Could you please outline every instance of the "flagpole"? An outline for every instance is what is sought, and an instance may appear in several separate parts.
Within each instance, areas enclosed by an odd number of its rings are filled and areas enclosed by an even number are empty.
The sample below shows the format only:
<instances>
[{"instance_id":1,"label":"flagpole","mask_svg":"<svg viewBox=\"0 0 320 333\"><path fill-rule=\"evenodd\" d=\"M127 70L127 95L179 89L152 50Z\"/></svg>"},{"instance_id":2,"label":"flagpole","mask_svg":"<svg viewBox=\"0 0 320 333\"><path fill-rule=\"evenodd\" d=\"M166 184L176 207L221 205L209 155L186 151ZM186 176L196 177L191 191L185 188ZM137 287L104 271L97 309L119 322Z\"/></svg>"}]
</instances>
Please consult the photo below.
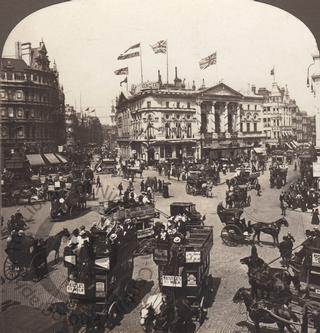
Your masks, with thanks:
<instances>
[{"instance_id":1,"label":"flagpole","mask_svg":"<svg viewBox=\"0 0 320 333\"><path fill-rule=\"evenodd\" d=\"M168 72L169 74L168 63L168 39L167 41L166 56L166 63L167 67L166 65L167 69L167 86L169 83L169 76Z\"/></svg>"},{"instance_id":2,"label":"flagpole","mask_svg":"<svg viewBox=\"0 0 320 333\"><path fill-rule=\"evenodd\" d=\"M143 82L143 74L142 59L141 44L140 42L140 62L141 76L141 85Z\"/></svg>"},{"instance_id":3,"label":"flagpole","mask_svg":"<svg viewBox=\"0 0 320 333\"><path fill-rule=\"evenodd\" d=\"M273 82L276 82L275 77L275 67L273 67Z\"/></svg>"},{"instance_id":4,"label":"flagpole","mask_svg":"<svg viewBox=\"0 0 320 333\"><path fill-rule=\"evenodd\" d=\"M126 79L127 77L126 84L126 91L128 94L128 74L127 76Z\"/></svg>"}]
</instances>

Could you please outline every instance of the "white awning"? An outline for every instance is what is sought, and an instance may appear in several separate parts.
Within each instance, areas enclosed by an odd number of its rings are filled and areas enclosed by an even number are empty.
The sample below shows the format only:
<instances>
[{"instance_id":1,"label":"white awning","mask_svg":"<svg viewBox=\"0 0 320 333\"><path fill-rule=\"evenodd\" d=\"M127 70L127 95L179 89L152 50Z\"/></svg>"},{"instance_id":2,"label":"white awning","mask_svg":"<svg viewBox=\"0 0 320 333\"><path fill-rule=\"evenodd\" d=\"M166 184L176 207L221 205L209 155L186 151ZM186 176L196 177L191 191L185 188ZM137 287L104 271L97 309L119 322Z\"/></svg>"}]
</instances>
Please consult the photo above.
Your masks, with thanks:
<instances>
[{"instance_id":1,"label":"white awning","mask_svg":"<svg viewBox=\"0 0 320 333\"><path fill-rule=\"evenodd\" d=\"M47 153L49 154L44 154L45 158L49 161L50 164L59 164L61 163L59 159L52 153Z\"/></svg>"},{"instance_id":2,"label":"white awning","mask_svg":"<svg viewBox=\"0 0 320 333\"><path fill-rule=\"evenodd\" d=\"M63 163L67 163L67 161L63 156L59 154L55 154L58 159Z\"/></svg>"},{"instance_id":3,"label":"white awning","mask_svg":"<svg viewBox=\"0 0 320 333\"><path fill-rule=\"evenodd\" d=\"M31 166L41 166L45 165L45 163L43 159L40 154L27 154L26 156Z\"/></svg>"},{"instance_id":4,"label":"white awning","mask_svg":"<svg viewBox=\"0 0 320 333\"><path fill-rule=\"evenodd\" d=\"M291 151L292 147L293 146L289 145L291 144L286 142L285 144Z\"/></svg>"}]
</instances>

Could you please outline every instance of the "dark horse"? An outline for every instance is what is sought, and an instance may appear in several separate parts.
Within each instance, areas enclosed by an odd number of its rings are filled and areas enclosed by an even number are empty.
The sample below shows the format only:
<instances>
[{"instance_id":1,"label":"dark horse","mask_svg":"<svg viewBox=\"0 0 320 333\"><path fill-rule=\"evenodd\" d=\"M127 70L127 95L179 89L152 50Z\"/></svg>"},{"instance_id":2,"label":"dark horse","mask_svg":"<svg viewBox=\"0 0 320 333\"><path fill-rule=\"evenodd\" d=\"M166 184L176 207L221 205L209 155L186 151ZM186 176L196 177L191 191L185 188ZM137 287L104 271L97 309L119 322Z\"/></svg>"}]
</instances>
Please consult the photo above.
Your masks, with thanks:
<instances>
[{"instance_id":1,"label":"dark horse","mask_svg":"<svg viewBox=\"0 0 320 333\"><path fill-rule=\"evenodd\" d=\"M272 324L276 323L279 329L279 333L284 333L284 329L287 328L289 332L298 332L295 328L290 322L298 322L298 317L292 312L290 308L285 305L281 304L275 304L262 300L255 302L251 294L250 289L240 288L236 293L233 298L233 302L236 303L243 301L245 305L250 318L253 322L257 333L260 331L260 323Z\"/></svg>"},{"instance_id":2,"label":"dark horse","mask_svg":"<svg viewBox=\"0 0 320 333\"><path fill-rule=\"evenodd\" d=\"M260 222L253 224L251 224L251 228L252 228L254 233L253 236L253 242L255 241L256 235L258 239L258 243L260 243L260 236L261 232L263 232L272 236L273 240L274 246L279 245L279 241L278 237L281 229L282 224L286 227L290 226L289 225L288 222L285 217L281 217L281 218L275 221L270 223Z\"/></svg>"},{"instance_id":3,"label":"dark horse","mask_svg":"<svg viewBox=\"0 0 320 333\"><path fill-rule=\"evenodd\" d=\"M62 238L65 237L69 238L70 236L68 229L64 228L62 230L55 235L53 236L48 237L44 242L44 246L46 250L46 256L48 257L49 254L53 251L55 251L55 262L57 263L59 256L59 251L61 244Z\"/></svg>"},{"instance_id":4,"label":"dark horse","mask_svg":"<svg viewBox=\"0 0 320 333\"><path fill-rule=\"evenodd\" d=\"M258 257L257 251L255 246L252 246L252 251L250 256L240 259L240 263L248 266L248 270L249 284L251 285L253 297L259 298L264 297L270 298L271 292L277 299L277 301L281 300L284 302L288 302L291 297L290 288L291 281L296 286L294 278L287 270L283 269L270 267L264 260Z\"/></svg>"}]
</instances>

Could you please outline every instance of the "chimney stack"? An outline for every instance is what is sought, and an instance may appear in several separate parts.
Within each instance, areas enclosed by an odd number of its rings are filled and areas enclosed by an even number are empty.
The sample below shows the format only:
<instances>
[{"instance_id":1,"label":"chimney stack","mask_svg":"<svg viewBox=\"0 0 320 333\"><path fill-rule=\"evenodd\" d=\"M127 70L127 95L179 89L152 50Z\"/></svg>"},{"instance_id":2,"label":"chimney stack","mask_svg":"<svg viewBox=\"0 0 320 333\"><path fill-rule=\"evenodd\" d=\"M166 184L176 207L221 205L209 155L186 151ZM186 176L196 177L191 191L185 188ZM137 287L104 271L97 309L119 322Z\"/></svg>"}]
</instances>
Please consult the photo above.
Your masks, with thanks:
<instances>
[{"instance_id":1,"label":"chimney stack","mask_svg":"<svg viewBox=\"0 0 320 333\"><path fill-rule=\"evenodd\" d=\"M175 81L178 77L177 76L177 67L175 67Z\"/></svg>"},{"instance_id":2,"label":"chimney stack","mask_svg":"<svg viewBox=\"0 0 320 333\"><path fill-rule=\"evenodd\" d=\"M252 84L251 89L254 95L255 93L256 95L256 87L257 86L253 85Z\"/></svg>"},{"instance_id":3,"label":"chimney stack","mask_svg":"<svg viewBox=\"0 0 320 333\"><path fill-rule=\"evenodd\" d=\"M195 81L193 79L192 90L196 90Z\"/></svg>"},{"instance_id":4,"label":"chimney stack","mask_svg":"<svg viewBox=\"0 0 320 333\"><path fill-rule=\"evenodd\" d=\"M15 44L15 58L18 59L22 59L21 48L21 43L18 41L16 41Z\"/></svg>"}]
</instances>

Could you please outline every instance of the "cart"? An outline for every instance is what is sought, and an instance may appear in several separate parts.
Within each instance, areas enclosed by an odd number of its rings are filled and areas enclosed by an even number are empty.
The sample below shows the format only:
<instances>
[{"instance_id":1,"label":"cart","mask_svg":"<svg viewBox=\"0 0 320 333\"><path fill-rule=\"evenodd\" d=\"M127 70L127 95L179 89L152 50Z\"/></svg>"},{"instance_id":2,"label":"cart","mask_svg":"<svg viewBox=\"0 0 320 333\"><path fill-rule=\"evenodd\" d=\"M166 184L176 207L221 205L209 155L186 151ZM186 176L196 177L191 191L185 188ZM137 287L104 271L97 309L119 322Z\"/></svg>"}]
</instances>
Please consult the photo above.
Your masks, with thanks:
<instances>
[{"instance_id":1,"label":"cart","mask_svg":"<svg viewBox=\"0 0 320 333\"><path fill-rule=\"evenodd\" d=\"M201 195L207 197L212 197L213 195L213 183L205 177L201 171L191 171L193 172L189 172L189 175L187 179L186 186L186 192L187 194L196 195Z\"/></svg>"},{"instance_id":2,"label":"cart","mask_svg":"<svg viewBox=\"0 0 320 333\"><path fill-rule=\"evenodd\" d=\"M229 205L231 208L232 204L235 208L242 208L250 206L251 202L251 197L248 193L248 186L246 185L235 185L232 191L227 191L226 196L226 201Z\"/></svg>"}]
</instances>

